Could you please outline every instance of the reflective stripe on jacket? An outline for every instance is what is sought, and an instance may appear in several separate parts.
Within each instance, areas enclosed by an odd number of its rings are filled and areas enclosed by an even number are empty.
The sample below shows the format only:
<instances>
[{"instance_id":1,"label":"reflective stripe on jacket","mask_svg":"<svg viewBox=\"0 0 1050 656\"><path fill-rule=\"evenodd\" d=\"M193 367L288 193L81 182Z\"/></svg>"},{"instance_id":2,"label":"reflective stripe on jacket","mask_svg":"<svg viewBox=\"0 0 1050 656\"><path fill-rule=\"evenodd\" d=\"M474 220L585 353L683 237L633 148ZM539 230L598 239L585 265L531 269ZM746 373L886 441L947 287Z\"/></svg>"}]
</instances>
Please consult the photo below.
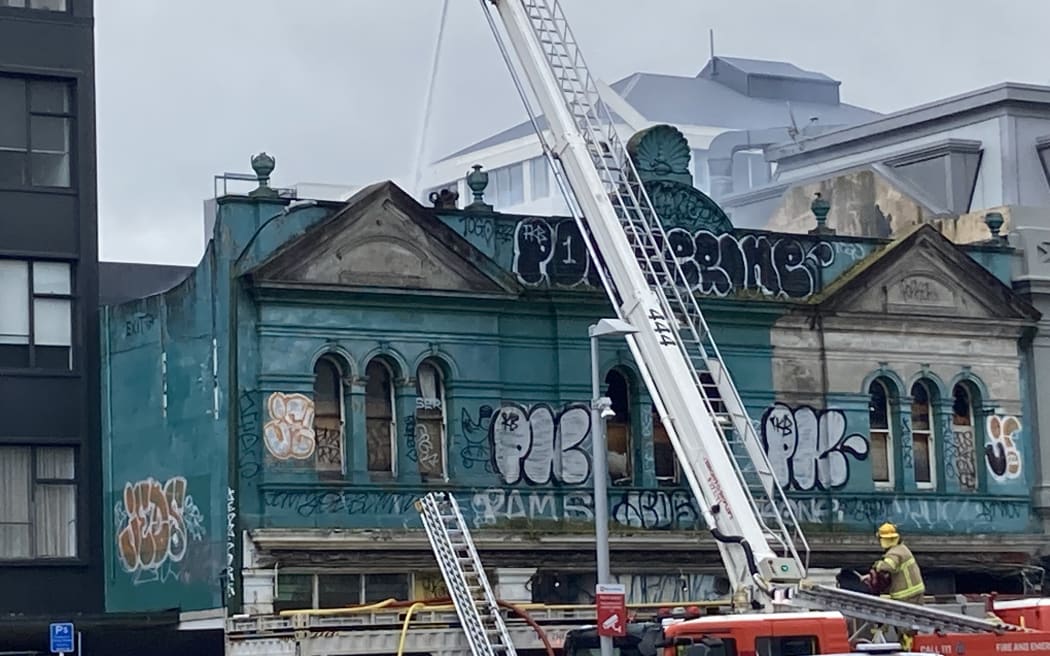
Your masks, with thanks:
<instances>
[{"instance_id":1,"label":"reflective stripe on jacket","mask_svg":"<svg viewBox=\"0 0 1050 656\"><path fill-rule=\"evenodd\" d=\"M891 599L898 600L904 600L924 594L925 588L920 569L911 551L902 542L889 548L880 560L875 563L873 569L890 574L890 586L888 592Z\"/></svg>"}]
</instances>

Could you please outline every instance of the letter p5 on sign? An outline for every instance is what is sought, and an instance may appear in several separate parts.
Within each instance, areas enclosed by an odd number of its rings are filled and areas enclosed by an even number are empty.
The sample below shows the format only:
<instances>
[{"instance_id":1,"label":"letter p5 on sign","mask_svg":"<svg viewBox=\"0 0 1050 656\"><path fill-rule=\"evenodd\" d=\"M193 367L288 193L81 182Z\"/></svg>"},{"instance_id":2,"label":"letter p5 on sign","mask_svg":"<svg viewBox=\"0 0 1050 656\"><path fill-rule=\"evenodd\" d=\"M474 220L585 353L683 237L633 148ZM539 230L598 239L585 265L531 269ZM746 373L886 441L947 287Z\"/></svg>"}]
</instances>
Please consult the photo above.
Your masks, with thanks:
<instances>
[{"instance_id":1,"label":"letter p5 on sign","mask_svg":"<svg viewBox=\"0 0 1050 656\"><path fill-rule=\"evenodd\" d=\"M596 599L597 631L599 636L619 637L626 635L627 615L625 587L623 584L598 584L596 588L595 601Z\"/></svg>"}]
</instances>

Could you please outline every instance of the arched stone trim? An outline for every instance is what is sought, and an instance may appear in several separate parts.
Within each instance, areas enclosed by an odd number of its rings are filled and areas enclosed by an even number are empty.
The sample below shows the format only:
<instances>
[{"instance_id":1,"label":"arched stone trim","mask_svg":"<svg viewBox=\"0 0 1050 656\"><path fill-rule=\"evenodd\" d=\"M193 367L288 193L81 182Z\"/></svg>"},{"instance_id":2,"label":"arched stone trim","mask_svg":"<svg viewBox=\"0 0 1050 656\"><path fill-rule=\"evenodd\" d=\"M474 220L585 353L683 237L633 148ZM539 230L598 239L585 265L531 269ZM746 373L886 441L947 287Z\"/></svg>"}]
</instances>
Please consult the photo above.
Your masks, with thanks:
<instances>
[{"instance_id":1,"label":"arched stone trim","mask_svg":"<svg viewBox=\"0 0 1050 656\"><path fill-rule=\"evenodd\" d=\"M892 384L888 390L891 394L891 400L897 400L902 396L907 396L910 389L910 385L906 385L903 379L894 371L887 367L881 367L872 371L863 379L860 393L866 395L870 393L871 384L876 380L881 378L886 380Z\"/></svg>"},{"instance_id":2,"label":"arched stone trim","mask_svg":"<svg viewBox=\"0 0 1050 656\"><path fill-rule=\"evenodd\" d=\"M436 347L430 347L432 348L420 354L413 362L408 377L414 378L416 373L423 362L430 361L436 361L447 381L460 379L458 366L453 358L446 352Z\"/></svg>"},{"instance_id":3,"label":"arched stone trim","mask_svg":"<svg viewBox=\"0 0 1050 656\"><path fill-rule=\"evenodd\" d=\"M929 369L925 368L921 368L910 377L905 388L905 395L910 396L910 391L917 382L923 381L930 385L937 398L931 399L931 401L942 400L950 397L950 388L946 388L944 381L936 373Z\"/></svg>"},{"instance_id":4,"label":"arched stone trim","mask_svg":"<svg viewBox=\"0 0 1050 656\"><path fill-rule=\"evenodd\" d=\"M411 377L414 376L415 369L409 367L408 363L402 355L396 351L385 346L381 346L366 353L361 359L359 363L359 371L364 375L368 365L372 360L378 357L385 360L389 367L391 368L395 384L402 385Z\"/></svg>"},{"instance_id":5,"label":"arched stone trim","mask_svg":"<svg viewBox=\"0 0 1050 656\"><path fill-rule=\"evenodd\" d=\"M963 369L952 378L947 387L950 395L957 384L962 383L970 385L976 392L982 405L987 405L990 401L988 389L983 380L969 369Z\"/></svg>"},{"instance_id":6,"label":"arched stone trim","mask_svg":"<svg viewBox=\"0 0 1050 656\"><path fill-rule=\"evenodd\" d=\"M332 343L326 343L325 345L315 350L311 358L310 365L310 370L312 373L318 361L322 358L327 357L333 360L337 364L344 379L352 380L357 378L359 369L351 353L340 344Z\"/></svg>"}]
</instances>

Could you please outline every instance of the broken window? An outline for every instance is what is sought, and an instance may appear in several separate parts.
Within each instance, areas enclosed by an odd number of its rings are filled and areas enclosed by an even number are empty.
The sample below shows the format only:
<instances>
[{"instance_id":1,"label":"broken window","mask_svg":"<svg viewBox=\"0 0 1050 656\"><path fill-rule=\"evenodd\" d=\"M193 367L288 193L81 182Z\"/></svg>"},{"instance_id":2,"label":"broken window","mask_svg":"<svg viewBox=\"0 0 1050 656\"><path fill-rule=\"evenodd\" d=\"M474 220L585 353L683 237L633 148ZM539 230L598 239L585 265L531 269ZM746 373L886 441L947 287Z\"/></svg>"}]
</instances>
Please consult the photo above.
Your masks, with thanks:
<instances>
[{"instance_id":1,"label":"broken window","mask_svg":"<svg viewBox=\"0 0 1050 656\"><path fill-rule=\"evenodd\" d=\"M446 423L444 382L441 370L434 361L423 361L417 371L415 425L414 437L415 443L415 453L420 475L423 480L447 480L445 450Z\"/></svg>"},{"instance_id":2,"label":"broken window","mask_svg":"<svg viewBox=\"0 0 1050 656\"><path fill-rule=\"evenodd\" d=\"M316 443L316 467L318 471L337 472L344 473L343 442L344 412L344 400L341 367L331 356L323 356L316 361L314 368L314 428Z\"/></svg>"},{"instance_id":3,"label":"broken window","mask_svg":"<svg viewBox=\"0 0 1050 656\"><path fill-rule=\"evenodd\" d=\"M678 483L680 475L679 464L668 434L658 414L655 404L652 404L650 411L652 416L653 434L653 441L655 476L659 485L674 485Z\"/></svg>"},{"instance_id":4,"label":"broken window","mask_svg":"<svg viewBox=\"0 0 1050 656\"><path fill-rule=\"evenodd\" d=\"M606 389L604 394L611 399L614 415L606 420L606 433L609 479L612 484L627 484L632 480L630 393L630 387L628 379L624 372L618 369L610 369L605 378Z\"/></svg>"},{"instance_id":5,"label":"broken window","mask_svg":"<svg viewBox=\"0 0 1050 656\"><path fill-rule=\"evenodd\" d=\"M921 488L931 488L935 486L934 467L934 426L933 409L931 389L928 382L921 380L915 383L911 389L912 402L911 409L911 454L916 484Z\"/></svg>"},{"instance_id":6,"label":"broken window","mask_svg":"<svg viewBox=\"0 0 1050 656\"><path fill-rule=\"evenodd\" d=\"M891 414L889 402L890 396L888 384L882 379L876 379L869 385L869 458L872 468L872 478L877 487L892 487L894 482L893 471L893 432L891 428Z\"/></svg>"},{"instance_id":7,"label":"broken window","mask_svg":"<svg viewBox=\"0 0 1050 656\"><path fill-rule=\"evenodd\" d=\"M396 475L396 446L395 402L393 382L393 372L389 365L381 359L377 358L370 361L366 369L366 423L368 471L371 473Z\"/></svg>"},{"instance_id":8,"label":"broken window","mask_svg":"<svg viewBox=\"0 0 1050 656\"><path fill-rule=\"evenodd\" d=\"M960 488L965 491L974 491L978 490L977 465L977 427L974 418L976 414L974 401L976 397L970 384L960 382L953 387L952 435L945 437L948 441L945 447L945 472L948 480L956 479Z\"/></svg>"}]
</instances>

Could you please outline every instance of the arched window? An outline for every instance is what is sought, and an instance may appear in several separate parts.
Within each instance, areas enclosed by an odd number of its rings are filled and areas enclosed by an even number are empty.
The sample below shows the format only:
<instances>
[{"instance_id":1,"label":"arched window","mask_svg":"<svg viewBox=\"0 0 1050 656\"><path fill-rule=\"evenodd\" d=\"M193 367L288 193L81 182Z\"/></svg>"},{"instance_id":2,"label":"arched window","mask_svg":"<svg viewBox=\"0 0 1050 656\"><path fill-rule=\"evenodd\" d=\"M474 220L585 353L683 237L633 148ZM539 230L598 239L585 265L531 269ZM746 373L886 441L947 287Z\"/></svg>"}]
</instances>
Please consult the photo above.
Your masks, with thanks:
<instances>
[{"instance_id":1,"label":"arched window","mask_svg":"<svg viewBox=\"0 0 1050 656\"><path fill-rule=\"evenodd\" d=\"M913 384L911 391L912 400L911 409L911 447L914 476L917 487L922 488L933 488L936 482L934 465L935 453L935 427L931 389L928 381L920 380Z\"/></svg>"},{"instance_id":2,"label":"arched window","mask_svg":"<svg viewBox=\"0 0 1050 656\"><path fill-rule=\"evenodd\" d=\"M660 418L655 404L652 404L651 409L653 432L654 472L659 485L674 485L678 483L680 476L680 467L668 434Z\"/></svg>"},{"instance_id":3,"label":"arched window","mask_svg":"<svg viewBox=\"0 0 1050 656\"><path fill-rule=\"evenodd\" d=\"M607 450L609 480L614 484L630 483L632 477L631 453L632 449L630 403L630 386L627 376L619 369L610 369L605 378L606 390L605 394L610 398L615 416L607 419L606 426Z\"/></svg>"},{"instance_id":4,"label":"arched window","mask_svg":"<svg viewBox=\"0 0 1050 656\"><path fill-rule=\"evenodd\" d=\"M974 395L970 384L959 382L953 388L951 436L947 436L944 453L945 461L945 473L948 481L956 480L962 491L976 491L978 487L976 446L977 442Z\"/></svg>"},{"instance_id":5,"label":"arched window","mask_svg":"<svg viewBox=\"0 0 1050 656\"><path fill-rule=\"evenodd\" d=\"M344 413L342 376L340 367L334 359L328 356L323 356L314 364L314 428L316 443L316 470L324 471L344 472L343 441Z\"/></svg>"},{"instance_id":6,"label":"arched window","mask_svg":"<svg viewBox=\"0 0 1050 656\"><path fill-rule=\"evenodd\" d=\"M419 365L417 372L415 420L416 424L414 433L415 453L420 475L423 480L447 480L447 475L445 451L446 437L445 392L441 369L433 361L425 361Z\"/></svg>"},{"instance_id":7,"label":"arched window","mask_svg":"<svg viewBox=\"0 0 1050 656\"><path fill-rule=\"evenodd\" d=\"M893 453L894 437L891 425L890 394L887 382L882 379L876 379L869 385L869 458L872 468L872 476L876 487L892 487L894 483L894 462Z\"/></svg>"},{"instance_id":8,"label":"arched window","mask_svg":"<svg viewBox=\"0 0 1050 656\"><path fill-rule=\"evenodd\" d=\"M394 409L395 403L392 368L381 359L377 358L370 361L366 368L366 424L368 469L369 473L396 474L396 426Z\"/></svg>"}]
</instances>

